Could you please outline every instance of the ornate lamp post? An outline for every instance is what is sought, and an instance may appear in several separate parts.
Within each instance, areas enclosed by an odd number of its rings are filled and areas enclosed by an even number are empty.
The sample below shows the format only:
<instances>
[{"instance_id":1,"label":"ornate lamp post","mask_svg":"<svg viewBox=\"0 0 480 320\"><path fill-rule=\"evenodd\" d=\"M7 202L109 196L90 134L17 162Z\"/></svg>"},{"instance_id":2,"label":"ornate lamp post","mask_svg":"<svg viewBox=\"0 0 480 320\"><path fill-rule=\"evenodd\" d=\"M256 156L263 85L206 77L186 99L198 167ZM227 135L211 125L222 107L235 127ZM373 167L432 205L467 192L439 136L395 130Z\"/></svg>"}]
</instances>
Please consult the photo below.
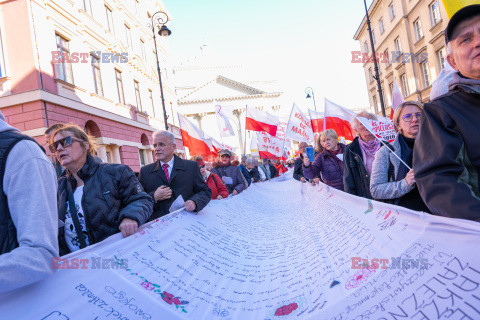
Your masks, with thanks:
<instances>
[{"instance_id":1,"label":"ornate lamp post","mask_svg":"<svg viewBox=\"0 0 480 320\"><path fill-rule=\"evenodd\" d=\"M314 92L312 88L311 87L307 87L305 90L306 95L307 94L306 98L309 99L307 98L311 98L313 99L313 103L315 108L315 112L317 111L316 106L314 95Z\"/></svg>"},{"instance_id":2,"label":"ornate lamp post","mask_svg":"<svg viewBox=\"0 0 480 320\"><path fill-rule=\"evenodd\" d=\"M159 82L164 118L165 126L165 130L168 130L168 119L166 111L162 82L160 67L159 61L157 44L156 39L156 28L158 28L158 35L163 37L167 37L171 35L171 30L165 25L169 20L168 15L162 11L157 11L151 18L151 25L155 47L156 60L157 64L157 69Z\"/></svg>"}]
</instances>

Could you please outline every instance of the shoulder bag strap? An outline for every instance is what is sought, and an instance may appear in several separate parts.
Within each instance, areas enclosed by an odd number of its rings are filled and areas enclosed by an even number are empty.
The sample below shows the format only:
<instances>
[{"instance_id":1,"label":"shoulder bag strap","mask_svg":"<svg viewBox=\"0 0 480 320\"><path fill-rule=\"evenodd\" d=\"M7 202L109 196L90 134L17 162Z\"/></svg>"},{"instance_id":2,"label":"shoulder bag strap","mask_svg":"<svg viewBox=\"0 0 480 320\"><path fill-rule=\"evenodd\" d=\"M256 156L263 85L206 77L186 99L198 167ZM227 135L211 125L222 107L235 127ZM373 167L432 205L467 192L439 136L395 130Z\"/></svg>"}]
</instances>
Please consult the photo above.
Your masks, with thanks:
<instances>
[{"instance_id":1,"label":"shoulder bag strap","mask_svg":"<svg viewBox=\"0 0 480 320\"><path fill-rule=\"evenodd\" d=\"M80 243L80 248L82 249L86 247L86 239L81 226L80 223L74 200L73 193L73 192L69 183L68 178L66 182L67 186L68 200L69 208L72 218L75 230L79 239Z\"/></svg>"}]
</instances>

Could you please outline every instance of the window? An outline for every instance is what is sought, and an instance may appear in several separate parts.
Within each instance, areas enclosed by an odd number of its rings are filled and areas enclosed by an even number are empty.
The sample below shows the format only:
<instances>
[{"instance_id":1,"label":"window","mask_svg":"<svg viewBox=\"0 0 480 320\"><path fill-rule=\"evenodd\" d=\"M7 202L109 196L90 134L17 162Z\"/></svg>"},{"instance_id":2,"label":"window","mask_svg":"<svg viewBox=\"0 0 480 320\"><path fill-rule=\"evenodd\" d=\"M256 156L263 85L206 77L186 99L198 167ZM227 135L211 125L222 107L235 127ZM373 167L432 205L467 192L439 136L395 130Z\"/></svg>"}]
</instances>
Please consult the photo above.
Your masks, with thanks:
<instances>
[{"instance_id":1,"label":"window","mask_svg":"<svg viewBox=\"0 0 480 320\"><path fill-rule=\"evenodd\" d=\"M388 50L387 48L384 52L384 57L380 60L386 61L386 68L391 65L391 62Z\"/></svg>"},{"instance_id":2,"label":"window","mask_svg":"<svg viewBox=\"0 0 480 320\"><path fill-rule=\"evenodd\" d=\"M376 95L373 95L372 100L373 100L374 112L376 115L378 112L378 103Z\"/></svg>"},{"instance_id":3,"label":"window","mask_svg":"<svg viewBox=\"0 0 480 320\"><path fill-rule=\"evenodd\" d=\"M60 54L59 55L60 62L56 64L57 76L60 79L64 81L72 84L74 83L72 66L69 59L70 54L69 45L69 41L57 34L56 39L57 50Z\"/></svg>"},{"instance_id":4,"label":"window","mask_svg":"<svg viewBox=\"0 0 480 320\"><path fill-rule=\"evenodd\" d=\"M369 68L368 70L369 82L373 82L374 78L373 77L372 68Z\"/></svg>"},{"instance_id":5,"label":"window","mask_svg":"<svg viewBox=\"0 0 480 320\"><path fill-rule=\"evenodd\" d=\"M125 103L124 92L123 87L123 83L122 78L121 71L115 69L116 82L117 86L118 101L119 103L124 105Z\"/></svg>"},{"instance_id":6,"label":"window","mask_svg":"<svg viewBox=\"0 0 480 320\"><path fill-rule=\"evenodd\" d=\"M93 16L93 14L92 10L91 1L89 0L83 0L83 5L82 7L83 9L88 15Z\"/></svg>"},{"instance_id":7,"label":"window","mask_svg":"<svg viewBox=\"0 0 480 320\"><path fill-rule=\"evenodd\" d=\"M389 16L390 16L390 20L393 20L395 17L395 9L392 1L388 6Z\"/></svg>"},{"instance_id":8,"label":"window","mask_svg":"<svg viewBox=\"0 0 480 320\"><path fill-rule=\"evenodd\" d=\"M101 76L100 67L100 58L93 54L91 54L91 62L93 75L93 79L95 88L95 93L103 96L103 88Z\"/></svg>"},{"instance_id":9,"label":"window","mask_svg":"<svg viewBox=\"0 0 480 320\"><path fill-rule=\"evenodd\" d=\"M137 110L142 111L141 97L140 94L139 82L134 80L134 86L136 101Z\"/></svg>"},{"instance_id":10,"label":"window","mask_svg":"<svg viewBox=\"0 0 480 320\"><path fill-rule=\"evenodd\" d=\"M394 87L393 89L394 85L393 82L389 84L390 96L393 97L393 91Z\"/></svg>"},{"instance_id":11,"label":"window","mask_svg":"<svg viewBox=\"0 0 480 320\"><path fill-rule=\"evenodd\" d=\"M139 149L140 166L142 167L146 165L146 157L145 150L143 149Z\"/></svg>"},{"instance_id":12,"label":"window","mask_svg":"<svg viewBox=\"0 0 480 320\"><path fill-rule=\"evenodd\" d=\"M141 55L145 61L145 63L147 59L146 55L145 46L145 42L141 39L140 38L140 43Z\"/></svg>"},{"instance_id":13,"label":"window","mask_svg":"<svg viewBox=\"0 0 480 320\"><path fill-rule=\"evenodd\" d=\"M383 104L385 108L386 105L387 107L387 102L386 98L387 99L384 89L382 89Z\"/></svg>"},{"instance_id":14,"label":"window","mask_svg":"<svg viewBox=\"0 0 480 320\"><path fill-rule=\"evenodd\" d=\"M383 34L385 30L384 27L383 17L379 19L379 26L380 34Z\"/></svg>"},{"instance_id":15,"label":"window","mask_svg":"<svg viewBox=\"0 0 480 320\"><path fill-rule=\"evenodd\" d=\"M422 80L423 88L430 86L430 77L428 68L428 64L427 62L423 62L419 64L420 66L421 76Z\"/></svg>"},{"instance_id":16,"label":"window","mask_svg":"<svg viewBox=\"0 0 480 320\"><path fill-rule=\"evenodd\" d=\"M149 98L151 106L152 112L153 117L155 117L154 102L153 97L153 93L151 89L148 89L149 94Z\"/></svg>"},{"instance_id":17,"label":"window","mask_svg":"<svg viewBox=\"0 0 480 320\"><path fill-rule=\"evenodd\" d=\"M0 30L0 78L5 77L6 75L5 66L5 62L3 50L2 36L1 29Z\"/></svg>"},{"instance_id":18,"label":"window","mask_svg":"<svg viewBox=\"0 0 480 320\"><path fill-rule=\"evenodd\" d=\"M111 151L106 151L107 161L107 163L112 163L112 156Z\"/></svg>"},{"instance_id":19,"label":"window","mask_svg":"<svg viewBox=\"0 0 480 320\"><path fill-rule=\"evenodd\" d=\"M419 41L422 37L423 39L423 33L422 28L421 21L418 17L418 19L414 21L413 25L414 29L415 41Z\"/></svg>"},{"instance_id":20,"label":"window","mask_svg":"<svg viewBox=\"0 0 480 320\"><path fill-rule=\"evenodd\" d=\"M402 52L402 48L400 39L398 36L397 39L396 37L394 41L395 49L396 51L401 52Z\"/></svg>"},{"instance_id":21,"label":"window","mask_svg":"<svg viewBox=\"0 0 480 320\"><path fill-rule=\"evenodd\" d=\"M376 39L374 30L372 30L372 38L374 45L376 43Z\"/></svg>"},{"instance_id":22,"label":"window","mask_svg":"<svg viewBox=\"0 0 480 320\"><path fill-rule=\"evenodd\" d=\"M439 6L438 1L439 0L435 0L429 7L429 12L430 16L431 24L432 27L436 25L440 22L441 19Z\"/></svg>"},{"instance_id":23,"label":"window","mask_svg":"<svg viewBox=\"0 0 480 320\"><path fill-rule=\"evenodd\" d=\"M441 49L436 52L436 54L438 62L439 70L443 70L445 68L446 62L446 52L445 47L442 47Z\"/></svg>"},{"instance_id":24,"label":"window","mask_svg":"<svg viewBox=\"0 0 480 320\"><path fill-rule=\"evenodd\" d=\"M410 95L409 92L408 86L407 79L405 74L404 74L400 76L403 93L403 96L406 97Z\"/></svg>"},{"instance_id":25,"label":"window","mask_svg":"<svg viewBox=\"0 0 480 320\"><path fill-rule=\"evenodd\" d=\"M127 46L132 47L133 47L132 44L131 30L130 27L129 27L125 24L124 23L125 31L125 38Z\"/></svg>"},{"instance_id":26,"label":"window","mask_svg":"<svg viewBox=\"0 0 480 320\"><path fill-rule=\"evenodd\" d=\"M107 6L105 4L105 8L107 24L108 29L111 33L115 33L113 19L113 13L111 9Z\"/></svg>"},{"instance_id":27,"label":"window","mask_svg":"<svg viewBox=\"0 0 480 320\"><path fill-rule=\"evenodd\" d=\"M368 54L369 52L369 47L367 41L365 41L364 44L364 52Z\"/></svg>"}]
</instances>

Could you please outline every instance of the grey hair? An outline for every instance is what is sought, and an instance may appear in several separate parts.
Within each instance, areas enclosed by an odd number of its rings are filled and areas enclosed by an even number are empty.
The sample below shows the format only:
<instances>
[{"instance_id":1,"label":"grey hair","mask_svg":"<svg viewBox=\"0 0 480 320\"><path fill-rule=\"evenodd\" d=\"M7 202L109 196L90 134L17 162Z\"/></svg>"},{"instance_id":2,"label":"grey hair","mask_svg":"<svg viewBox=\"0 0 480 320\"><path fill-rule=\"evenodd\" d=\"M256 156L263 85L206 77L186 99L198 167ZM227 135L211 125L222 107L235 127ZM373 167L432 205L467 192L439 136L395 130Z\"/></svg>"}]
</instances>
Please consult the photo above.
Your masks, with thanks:
<instances>
[{"instance_id":1,"label":"grey hair","mask_svg":"<svg viewBox=\"0 0 480 320\"><path fill-rule=\"evenodd\" d=\"M253 165L253 160L249 158L247 159L246 160L246 164L249 165Z\"/></svg>"},{"instance_id":2,"label":"grey hair","mask_svg":"<svg viewBox=\"0 0 480 320\"><path fill-rule=\"evenodd\" d=\"M450 43L451 42L449 42L446 47L447 54L452 54L452 49Z\"/></svg>"},{"instance_id":3,"label":"grey hair","mask_svg":"<svg viewBox=\"0 0 480 320\"><path fill-rule=\"evenodd\" d=\"M361 117L373 120L377 120L377 116L374 114L370 113L366 111L362 111L358 113L357 113L355 118L354 119L351 124L353 129L357 132L360 124L360 122L357 118L357 117Z\"/></svg>"},{"instance_id":4,"label":"grey hair","mask_svg":"<svg viewBox=\"0 0 480 320\"><path fill-rule=\"evenodd\" d=\"M162 130L157 130L152 134L152 138L155 139L155 137L159 135L163 135L169 138L171 144L175 144L175 138L174 134L168 131Z\"/></svg>"}]
</instances>

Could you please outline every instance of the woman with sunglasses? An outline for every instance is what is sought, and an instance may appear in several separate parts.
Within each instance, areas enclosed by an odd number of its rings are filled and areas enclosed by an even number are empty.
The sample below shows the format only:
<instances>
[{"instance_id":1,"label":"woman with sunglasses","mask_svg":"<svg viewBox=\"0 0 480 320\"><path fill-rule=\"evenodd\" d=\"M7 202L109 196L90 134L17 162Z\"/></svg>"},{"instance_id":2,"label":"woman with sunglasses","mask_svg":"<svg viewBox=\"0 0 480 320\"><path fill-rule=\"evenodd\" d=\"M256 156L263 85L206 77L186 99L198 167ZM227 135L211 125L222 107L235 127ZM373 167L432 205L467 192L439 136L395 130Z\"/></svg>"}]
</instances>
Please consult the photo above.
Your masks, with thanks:
<instances>
[{"instance_id":1,"label":"woman with sunglasses","mask_svg":"<svg viewBox=\"0 0 480 320\"><path fill-rule=\"evenodd\" d=\"M415 175L412 169L412 164L413 150L423 111L423 104L416 101L406 101L397 107L394 113L393 120L397 134L395 141L390 145L382 147L376 154L372 165L372 169L370 187L371 194L374 199L381 200L413 210L418 211L430 212L421 198L415 183Z\"/></svg>"},{"instance_id":2,"label":"woman with sunglasses","mask_svg":"<svg viewBox=\"0 0 480 320\"><path fill-rule=\"evenodd\" d=\"M94 144L85 132L78 125L66 125L52 133L49 148L56 156L61 165L66 169L66 175L61 177L58 181L58 213L61 226L59 230L59 246L61 255L78 250L101 241L110 236L120 231L124 237L130 236L137 231L138 227L147 221L153 211L153 199L146 193L133 172L128 166L120 164L107 164L96 161L94 157Z\"/></svg>"}]
</instances>

